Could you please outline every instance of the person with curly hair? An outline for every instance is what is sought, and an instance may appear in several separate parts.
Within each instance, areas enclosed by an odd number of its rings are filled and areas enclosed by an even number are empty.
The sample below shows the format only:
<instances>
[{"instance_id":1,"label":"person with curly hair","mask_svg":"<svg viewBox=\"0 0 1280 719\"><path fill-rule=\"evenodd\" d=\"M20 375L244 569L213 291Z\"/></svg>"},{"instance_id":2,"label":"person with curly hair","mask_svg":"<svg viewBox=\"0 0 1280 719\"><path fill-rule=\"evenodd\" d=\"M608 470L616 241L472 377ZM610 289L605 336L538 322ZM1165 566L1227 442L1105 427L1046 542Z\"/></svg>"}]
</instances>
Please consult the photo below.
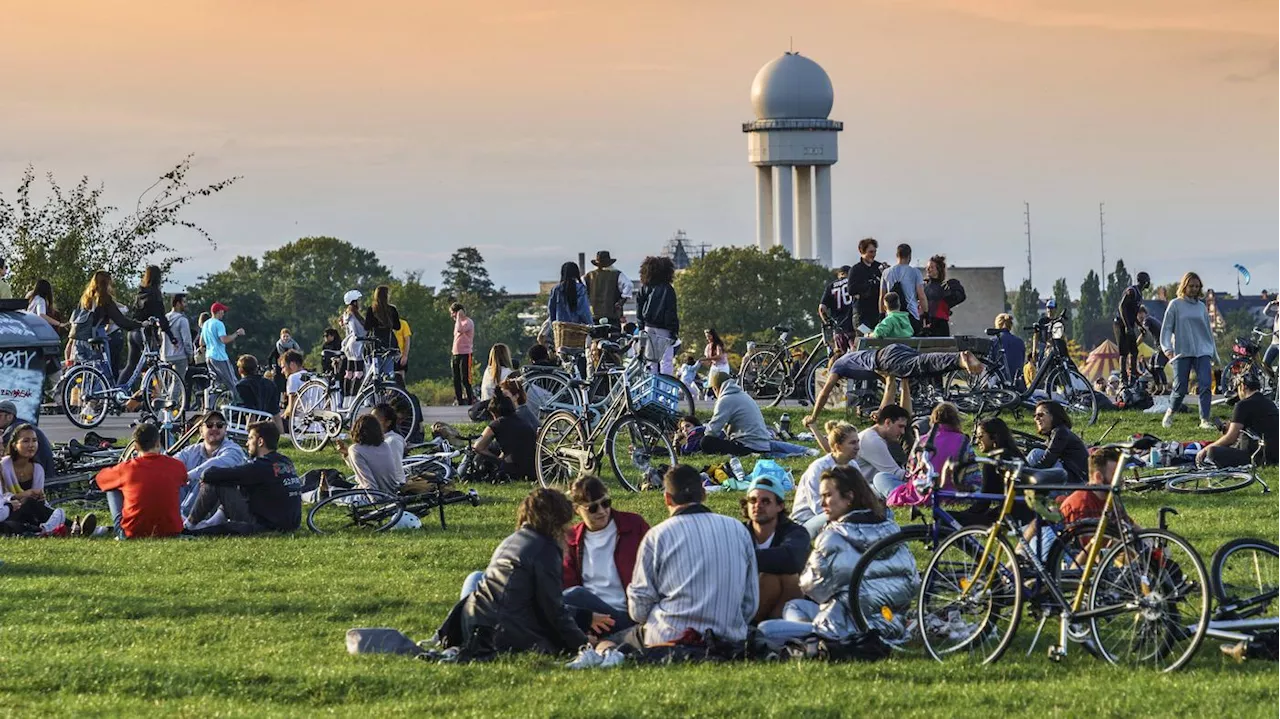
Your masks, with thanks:
<instances>
[{"instance_id":1,"label":"person with curly hair","mask_svg":"<svg viewBox=\"0 0 1280 719\"><path fill-rule=\"evenodd\" d=\"M637 308L637 326L648 334L645 358L650 364L651 371L673 375L673 346L679 331L679 321L676 294L673 285L675 266L671 259L666 257L649 256L641 263L640 276L642 287L636 296Z\"/></svg>"}]
</instances>

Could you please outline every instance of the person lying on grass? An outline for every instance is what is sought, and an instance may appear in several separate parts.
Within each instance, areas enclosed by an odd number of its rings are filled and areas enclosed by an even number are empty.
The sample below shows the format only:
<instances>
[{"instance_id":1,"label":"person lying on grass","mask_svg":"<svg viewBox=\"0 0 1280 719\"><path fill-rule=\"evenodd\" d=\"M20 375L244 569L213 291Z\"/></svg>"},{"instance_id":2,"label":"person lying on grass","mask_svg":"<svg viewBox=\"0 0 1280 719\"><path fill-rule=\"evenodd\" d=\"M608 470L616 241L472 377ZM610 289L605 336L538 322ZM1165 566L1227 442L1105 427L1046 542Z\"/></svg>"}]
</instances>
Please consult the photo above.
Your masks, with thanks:
<instances>
[{"instance_id":1,"label":"person lying on grass","mask_svg":"<svg viewBox=\"0 0 1280 719\"><path fill-rule=\"evenodd\" d=\"M582 476L575 480L570 491L574 509L581 522L573 526L566 535L566 549L563 560L564 603L573 611L579 628L598 635L635 626L627 612L626 590L632 581L639 545L650 527L640 515L613 509L611 498L603 482L596 476ZM600 620L606 616L613 621L607 623Z\"/></svg>"},{"instance_id":2,"label":"person lying on grass","mask_svg":"<svg viewBox=\"0 0 1280 719\"><path fill-rule=\"evenodd\" d=\"M278 452L280 433L274 422L264 421L250 425L247 446L254 459L247 464L229 468L221 467L212 468L204 473L193 509L187 518L184 533L214 535L247 535L268 532L286 532L296 530L301 522L301 482L291 460ZM220 512L224 521L193 530L213 517Z\"/></svg>"},{"instance_id":3,"label":"person lying on grass","mask_svg":"<svg viewBox=\"0 0 1280 719\"><path fill-rule=\"evenodd\" d=\"M881 405L882 409L893 402L898 379L909 380L939 376L961 368L972 374L979 374L983 365L973 353L968 351L922 353L907 345L895 343L884 347L848 352L834 362L826 381L816 397L813 410L804 420L806 424L816 422L823 407L841 379L863 382L882 377L886 386ZM901 406L911 412L909 383L903 381Z\"/></svg>"},{"instance_id":4,"label":"person lying on grass","mask_svg":"<svg viewBox=\"0 0 1280 719\"><path fill-rule=\"evenodd\" d=\"M132 437L138 452L136 456L117 465L100 471L95 478L98 488L106 493L106 498L116 530L129 539L144 537L169 537L179 535L184 527L179 505L180 492L187 485L187 471L182 462L165 454L165 447L161 444L159 428L155 424L143 422L135 426Z\"/></svg>"}]
</instances>

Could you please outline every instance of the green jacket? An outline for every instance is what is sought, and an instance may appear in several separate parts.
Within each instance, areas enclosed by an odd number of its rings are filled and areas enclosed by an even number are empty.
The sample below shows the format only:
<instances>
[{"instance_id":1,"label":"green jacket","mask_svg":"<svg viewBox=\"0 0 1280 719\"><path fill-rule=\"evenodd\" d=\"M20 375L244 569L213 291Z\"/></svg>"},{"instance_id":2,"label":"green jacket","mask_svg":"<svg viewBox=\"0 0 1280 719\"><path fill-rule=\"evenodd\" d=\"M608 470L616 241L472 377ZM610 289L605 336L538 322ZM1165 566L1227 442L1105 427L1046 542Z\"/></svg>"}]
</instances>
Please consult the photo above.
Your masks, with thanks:
<instances>
[{"instance_id":1,"label":"green jacket","mask_svg":"<svg viewBox=\"0 0 1280 719\"><path fill-rule=\"evenodd\" d=\"M877 338L909 338L913 336L913 331L908 313L904 311L890 311L873 330L873 335Z\"/></svg>"}]
</instances>

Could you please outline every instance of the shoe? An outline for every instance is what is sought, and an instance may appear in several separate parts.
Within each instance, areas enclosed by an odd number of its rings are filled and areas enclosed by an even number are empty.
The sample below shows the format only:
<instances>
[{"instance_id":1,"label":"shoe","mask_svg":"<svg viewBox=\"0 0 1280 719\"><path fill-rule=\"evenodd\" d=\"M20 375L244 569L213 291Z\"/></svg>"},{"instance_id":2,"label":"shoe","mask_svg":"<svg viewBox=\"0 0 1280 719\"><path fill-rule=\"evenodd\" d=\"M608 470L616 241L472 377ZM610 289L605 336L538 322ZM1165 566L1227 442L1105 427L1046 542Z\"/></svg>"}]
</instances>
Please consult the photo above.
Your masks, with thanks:
<instances>
[{"instance_id":1,"label":"shoe","mask_svg":"<svg viewBox=\"0 0 1280 719\"><path fill-rule=\"evenodd\" d=\"M616 667L625 662L625 655L613 648L603 651L602 659L599 666L603 669Z\"/></svg>"},{"instance_id":2,"label":"shoe","mask_svg":"<svg viewBox=\"0 0 1280 719\"><path fill-rule=\"evenodd\" d=\"M805 456L810 457L818 457L822 453L818 449L814 448L810 448L805 451Z\"/></svg>"},{"instance_id":3,"label":"shoe","mask_svg":"<svg viewBox=\"0 0 1280 719\"><path fill-rule=\"evenodd\" d=\"M1162 420L1162 426L1165 428L1171 428L1173 425L1174 412L1171 408L1167 409Z\"/></svg>"},{"instance_id":4,"label":"shoe","mask_svg":"<svg viewBox=\"0 0 1280 719\"><path fill-rule=\"evenodd\" d=\"M575 659L565 664L565 667L569 669L583 669L599 667L603 661L603 657L590 646L583 646Z\"/></svg>"},{"instance_id":5,"label":"shoe","mask_svg":"<svg viewBox=\"0 0 1280 719\"><path fill-rule=\"evenodd\" d=\"M86 515L78 521L79 536L90 537L94 536L97 526L97 519L95 514L91 513Z\"/></svg>"},{"instance_id":6,"label":"shoe","mask_svg":"<svg viewBox=\"0 0 1280 719\"><path fill-rule=\"evenodd\" d=\"M1216 431L1217 427L1209 420L1201 419L1199 423L1199 429L1206 430L1212 430Z\"/></svg>"},{"instance_id":7,"label":"shoe","mask_svg":"<svg viewBox=\"0 0 1280 719\"><path fill-rule=\"evenodd\" d=\"M53 534L59 528L63 527L66 523L66 516L64 511L60 508L55 508L48 520L41 525L41 531L47 534Z\"/></svg>"},{"instance_id":8,"label":"shoe","mask_svg":"<svg viewBox=\"0 0 1280 719\"><path fill-rule=\"evenodd\" d=\"M457 663L462 648L454 646L446 649L439 653L438 663Z\"/></svg>"},{"instance_id":9,"label":"shoe","mask_svg":"<svg viewBox=\"0 0 1280 719\"><path fill-rule=\"evenodd\" d=\"M1234 644L1221 644L1220 648L1223 654L1231 658L1237 663L1243 663L1247 656L1247 650L1248 644L1245 640Z\"/></svg>"}]
</instances>

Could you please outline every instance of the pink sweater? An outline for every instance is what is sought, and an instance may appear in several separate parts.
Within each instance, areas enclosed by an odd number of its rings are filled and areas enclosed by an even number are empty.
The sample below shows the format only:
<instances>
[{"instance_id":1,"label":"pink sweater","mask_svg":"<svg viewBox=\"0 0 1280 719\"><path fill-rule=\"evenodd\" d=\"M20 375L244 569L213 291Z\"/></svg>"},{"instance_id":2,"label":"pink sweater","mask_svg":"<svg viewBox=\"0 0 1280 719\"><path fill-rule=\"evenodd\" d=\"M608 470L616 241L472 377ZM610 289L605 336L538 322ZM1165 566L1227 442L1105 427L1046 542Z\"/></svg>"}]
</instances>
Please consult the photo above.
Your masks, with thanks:
<instances>
[{"instance_id":1,"label":"pink sweater","mask_svg":"<svg viewBox=\"0 0 1280 719\"><path fill-rule=\"evenodd\" d=\"M459 355L468 355L473 353L474 323L470 318L460 318L455 320L453 345L452 346L452 354Z\"/></svg>"}]
</instances>

